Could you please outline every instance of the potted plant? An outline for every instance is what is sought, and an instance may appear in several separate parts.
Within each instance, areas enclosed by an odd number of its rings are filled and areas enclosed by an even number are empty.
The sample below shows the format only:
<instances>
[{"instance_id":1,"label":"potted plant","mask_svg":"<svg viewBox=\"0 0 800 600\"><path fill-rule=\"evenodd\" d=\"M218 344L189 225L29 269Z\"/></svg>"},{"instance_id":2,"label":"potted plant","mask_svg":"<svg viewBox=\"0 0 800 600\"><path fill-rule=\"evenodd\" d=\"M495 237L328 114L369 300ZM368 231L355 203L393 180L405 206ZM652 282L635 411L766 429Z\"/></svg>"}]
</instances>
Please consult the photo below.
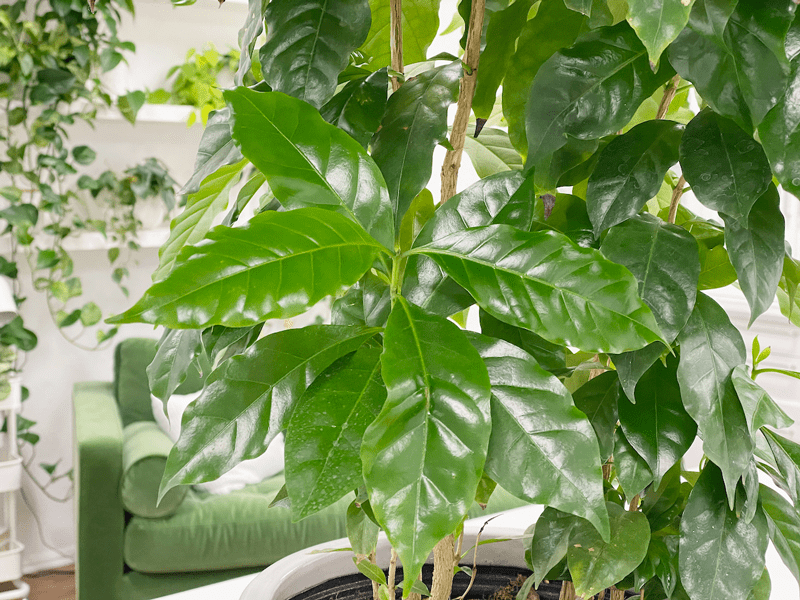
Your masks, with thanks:
<instances>
[{"instance_id":1,"label":"potted plant","mask_svg":"<svg viewBox=\"0 0 800 600\"><path fill-rule=\"evenodd\" d=\"M800 193L800 145L797 141L798 21L792 0L629 0L521 0L505 5L465 2L464 57L437 57L403 78L403 64L421 61L438 25L435 5L389 0L251 0L236 83L241 85L265 20L267 39L258 52L265 83L224 91L227 107L210 115L185 211L174 220L153 285L134 306L110 323L146 322L168 327L154 369L166 399L194 360L206 365L205 390L185 414L181 435L169 458L161 489L212 480L244 459L257 457L278 432L286 433L286 488L280 495L298 520L355 491L352 538L359 568L376 579L375 596L391 597L397 556L403 564L402 595L424 592L437 600L449 598L466 510L498 485L520 498L546 507L527 544L532 586L547 578L563 579L562 597L620 596L629 587L645 598L762 599L770 595L764 557L770 538L793 573L798 575L800 446L775 431L792 422L755 381L769 352L754 344L750 367L741 335L706 290L738 282L756 320L778 296L782 310L797 325L800 265L787 246L779 192ZM500 105L507 127L492 128L481 180L455 195L457 174L471 111L479 144L502 84ZM254 341L264 319L290 317L333 295L332 324L281 331ZM370 565L378 525L392 544L388 581ZM446 146L440 203L427 190L436 144ZM256 167L219 227L209 224L227 208L229 192L248 163ZM694 197L720 219L704 219L680 204L689 183ZM705 453L697 469L684 468L682 459L699 435ZM436 564L430 591L414 582L432 550ZM254 217L240 220L243 208L263 186L268 192ZM480 334L463 329L464 311L478 305ZM758 483L759 470L787 494ZM449 141L447 110L458 104Z\"/></svg>"}]
</instances>

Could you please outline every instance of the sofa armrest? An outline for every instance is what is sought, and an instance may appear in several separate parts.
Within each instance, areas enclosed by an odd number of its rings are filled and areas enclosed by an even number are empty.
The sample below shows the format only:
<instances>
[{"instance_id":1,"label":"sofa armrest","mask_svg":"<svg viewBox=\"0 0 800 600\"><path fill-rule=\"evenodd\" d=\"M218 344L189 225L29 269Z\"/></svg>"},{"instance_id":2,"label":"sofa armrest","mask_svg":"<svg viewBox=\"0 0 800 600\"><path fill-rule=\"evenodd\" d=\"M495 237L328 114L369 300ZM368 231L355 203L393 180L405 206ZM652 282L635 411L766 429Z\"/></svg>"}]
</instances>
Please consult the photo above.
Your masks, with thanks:
<instances>
[{"instance_id":1,"label":"sofa armrest","mask_svg":"<svg viewBox=\"0 0 800 600\"><path fill-rule=\"evenodd\" d=\"M113 600L117 598L124 567L123 552L123 536L125 517L119 494L122 465L123 434L120 414L111 383L83 382L75 385L73 392L74 425L75 513L77 525L76 587L78 600Z\"/></svg>"}]
</instances>

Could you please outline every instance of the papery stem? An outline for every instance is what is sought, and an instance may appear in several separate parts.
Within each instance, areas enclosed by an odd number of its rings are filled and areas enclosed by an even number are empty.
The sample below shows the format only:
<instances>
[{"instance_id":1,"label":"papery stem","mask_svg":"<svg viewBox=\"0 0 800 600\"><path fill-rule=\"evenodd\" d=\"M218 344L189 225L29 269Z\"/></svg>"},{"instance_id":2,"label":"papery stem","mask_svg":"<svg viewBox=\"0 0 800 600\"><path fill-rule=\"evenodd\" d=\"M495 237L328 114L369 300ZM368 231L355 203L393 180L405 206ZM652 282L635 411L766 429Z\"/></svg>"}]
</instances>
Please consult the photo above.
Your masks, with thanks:
<instances>
[{"instance_id":1,"label":"papery stem","mask_svg":"<svg viewBox=\"0 0 800 600\"><path fill-rule=\"evenodd\" d=\"M433 579L431 587L431 600L450 600L455 562L455 542L454 535L450 534L441 540L434 548L434 568Z\"/></svg>"},{"instance_id":2,"label":"papery stem","mask_svg":"<svg viewBox=\"0 0 800 600\"><path fill-rule=\"evenodd\" d=\"M673 192L670 205L668 217L668 221L670 224L674 224L676 219L677 213L681 198L683 194L686 181L683 175L681 175Z\"/></svg>"},{"instance_id":3,"label":"papery stem","mask_svg":"<svg viewBox=\"0 0 800 600\"><path fill-rule=\"evenodd\" d=\"M391 66L392 70L398 73L403 73L404 69L403 58L403 40L402 17L402 0L390 0L390 38ZM392 87L393 91L397 91L401 84L397 77L392 77Z\"/></svg>"}]
</instances>

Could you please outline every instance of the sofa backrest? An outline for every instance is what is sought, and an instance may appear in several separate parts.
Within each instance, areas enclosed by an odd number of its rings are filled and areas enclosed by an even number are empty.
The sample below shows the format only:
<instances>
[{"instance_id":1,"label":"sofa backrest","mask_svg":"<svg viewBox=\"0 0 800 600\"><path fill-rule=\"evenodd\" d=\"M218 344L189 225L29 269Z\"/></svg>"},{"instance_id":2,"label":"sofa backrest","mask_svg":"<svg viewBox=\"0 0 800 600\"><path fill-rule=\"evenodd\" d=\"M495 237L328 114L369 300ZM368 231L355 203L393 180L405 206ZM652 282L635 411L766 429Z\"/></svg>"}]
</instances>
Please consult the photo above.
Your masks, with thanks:
<instances>
[{"instance_id":1,"label":"sofa backrest","mask_svg":"<svg viewBox=\"0 0 800 600\"><path fill-rule=\"evenodd\" d=\"M116 347L114 359L114 392L120 411L123 427L139 421L154 421L149 384L146 369L156 355L156 340L145 338L130 338L120 342ZM201 389L203 382L197 369L192 368L185 382L175 392L179 394L185 394Z\"/></svg>"}]
</instances>

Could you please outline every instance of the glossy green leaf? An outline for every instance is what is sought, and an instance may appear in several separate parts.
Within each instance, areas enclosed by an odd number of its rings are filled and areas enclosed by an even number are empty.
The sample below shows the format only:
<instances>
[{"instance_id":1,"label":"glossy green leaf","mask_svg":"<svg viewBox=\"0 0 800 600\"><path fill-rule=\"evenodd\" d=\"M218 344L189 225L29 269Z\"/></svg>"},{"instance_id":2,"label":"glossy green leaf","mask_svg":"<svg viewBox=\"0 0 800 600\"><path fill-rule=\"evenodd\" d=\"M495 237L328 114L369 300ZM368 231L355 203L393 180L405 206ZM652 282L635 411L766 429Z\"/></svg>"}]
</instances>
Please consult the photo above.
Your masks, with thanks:
<instances>
[{"instance_id":1,"label":"glossy green leaf","mask_svg":"<svg viewBox=\"0 0 800 600\"><path fill-rule=\"evenodd\" d=\"M286 421L298 399L313 380L337 359L356 350L367 340L377 333L377 329L317 325L299 329L288 329L260 339L243 354L226 361L211 373L201 396L187 408L183 418L181 434L168 459L160 492L161 497L174 486L214 480L243 460L254 458L262 454L271 440L286 426Z\"/></svg>"},{"instance_id":2,"label":"glossy green leaf","mask_svg":"<svg viewBox=\"0 0 800 600\"><path fill-rule=\"evenodd\" d=\"M532 332L506 323L495 318L480 308L479 317L481 332L485 335L503 340L520 348L535 358L538 364L546 370L554 374L559 375L568 371L566 364L566 347L551 343Z\"/></svg>"},{"instance_id":3,"label":"glossy green leaf","mask_svg":"<svg viewBox=\"0 0 800 600\"><path fill-rule=\"evenodd\" d=\"M511 143L507 132L497 128L484 127L477 138L467 134L465 139L464 150L479 177L484 178L497 173L510 170L518 170L522 168L522 159Z\"/></svg>"},{"instance_id":4,"label":"glossy green leaf","mask_svg":"<svg viewBox=\"0 0 800 600\"><path fill-rule=\"evenodd\" d=\"M698 425L705 454L720 467L723 473L729 500L733 501L737 481L745 471L753 454L753 446L744 411L731 381L731 373L735 367L745 363L746 353L741 335L731 323L726 313L715 301L699 292L695 307L687 324L677 339L680 346L680 362L677 374L684 406Z\"/></svg>"},{"instance_id":5,"label":"glossy green leaf","mask_svg":"<svg viewBox=\"0 0 800 600\"><path fill-rule=\"evenodd\" d=\"M689 319L695 303L700 272L700 265L697 242L684 228L662 222L659 218L644 213L610 229L601 247L601 251L607 258L628 268L635 276L639 284L639 293L642 299L651 309L666 340L672 342Z\"/></svg>"},{"instance_id":6,"label":"glossy green leaf","mask_svg":"<svg viewBox=\"0 0 800 600\"><path fill-rule=\"evenodd\" d=\"M506 342L471 333L468 338L478 350L488 370L492 393L491 407L492 429L485 469L488 475L504 489L516 496L537 504L543 504L584 518L607 539L608 521L603 502L601 460L595 435L585 415L576 408L566 388L551 374L542 369L529 354Z\"/></svg>"},{"instance_id":7,"label":"glossy green leaf","mask_svg":"<svg viewBox=\"0 0 800 600\"><path fill-rule=\"evenodd\" d=\"M733 370L732 377L733 383L744 410L748 425L754 440L759 429L766 425L779 429L791 427L794 422L774 401L764 389L752 380L745 366L740 364Z\"/></svg>"},{"instance_id":8,"label":"glossy green leaf","mask_svg":"<svg viewBox=\"0 0 800 600\"><path fill-rule=\"evenodd\" d=\"M782 560L795 578L800 582L800 516L796 508L776 491L762 484L759 493L764 512L766 516L769 529L769 536Z\"/></svg>"},{"instance_id":9,"label":"glossy green leaf","mask_svg":"<svg viewBox=\"0 0 800 600\"><path fill-rule=\"evenodd\" d=\"M747 600L770 600L772 588L771 580L768 569L765 567L760 578L759 578L750 594L747 598Z\"/></svg>"},{"instance_id":10,"label":"glossy green leaf","mask_svg":"<svg viewBox=\"0 0 800 600\"><path fill-rule=\"evenodd\" d=\"M766 521L762 513L758 513L750 524L728 508L721 474L716 465L708 462L692 491L681 521L679 560L681 582L691 598L710 600L746 600L763 572L768 541Z\"/></svg>"},{"instance_id":11,"label":"glossy green leaf","mask_svg":"<svg viewBox=\"0 0 800 600\"><path fill-rule=\"evenodd\" d=\"M703 109L686 127L680 146L681 165L683 174L699 201L709 208L725 214L735 219L745 219L756 201L767 189L772 177L768 161L760 144L731 120L720 116L709 109Z\"/></svg>"},{"instance_id":12,"label":"glossy green leaf","mask_svg":"<svg viewBox=\"0 0 800 600\"><path fill-rule=\"evenodd\" d=\"M783 477L783 482L780 482L781 487L787 492L795 504L800 504L800 445L768 429L764 429L763 431L773 455L778 470Z\"/></svg>"},{"instance_id":13,"label":"glossy green leaf","mask_svg":"<svg viewBox=\"0 0 800 600\"><path fill-rule=\"evenodd\" d=\"M545 217L543 201L541 196L536 199L534 210L534 221L531 231L543 231L552 230L564 234L579 245L586 247L595 247L596 242L588 215L585 200L575 195L556 193L554 205L549 215Z\"/></svg>"},{"instance_id":14,"label":"glossy green leaf","mask_svg":"<svg viewBox=\"0 0 800 600\"><path fill-rule=\"evenodd\" d=\"M590 31L582 35L572 47L556 52L538 71L531 87L526 112L526 128L528 139L527 165L533 165L566 144L566 134L582 139L598 138L617 131L630 121L639 105L655 91L670 75L671 69L664 67L656 75L651 70L646 50L627 23L621 23L615 26Z\"/></svg>"},{"instance_id":15,"label":"glossy green leaf","mask_svg":"<svg viewBox=\"0 0 800 600\"><path fill-rule=\"evenodd\" d=\"M628 399L635 402L635 387L642 376L659 358L665 350L665 346L657 342L638 350L610 356L616 369L623 390Z\"/></svg>"},{"instance_id":16,"label":"glossy green leaf","mask_svg":"<svg viewBox=\"0 0 800 600\"><path fill-rule=\"evenodd\" d=\"M715 289L729 285L737 280L736 270L732 264L728 253L725 247L721 244L708 249L701 243L699 247L700 251L701 269L698 284L698 290Z\"/></svg>"},{"instance_id":17,"label":"glossy green leaf","mask_svg":"<svg viewBox=\"0 0 800 600\"><path fill-rule=\"evenodd\" d=\"M614 433L618 419L618 405L620 401L620 383L616 373L612 371L608 371L593 378L573 393L573 399L575 406L587 416L596 434L599 445L601 462L605 462L612 455L614 447ZM628 403L625 399L622 403Z\"/></svg>"},{"instance_id":18,"label":"glossy green leaf","mask_svg":"<svg viewBox=\"0 0 800 600\"><path fill-rule=\"evenodd\" d=\"M517 49L512 57L503 82L502 99L503 113L507 121L510 140L516 149L524 156L528 149L525 112L531 86L540 67L557 51L572 45L586 23L585 16L569 9L560 0L541 2L535 17L524 24L517 43Z\"/></svg>"},{"instance_id":19,"label":"glossy green leaf","mask_svg":"<svg viewBox=\"0 0 800 600\"><path fill-rule=\"evenodd\" d=\"M635 450L625 438L621 428L617 428L615 435L614 462L618 479L626 497L630 499L644 490L654 479L654 475L643 458Z\"/></svg>"},{"instance_id":20,"label":"glossy green leaf","mask_svg":"<svg viewBox=\"0 0 800 600\"><path fill-rule=\"evenodd\" d=\"M740 287L751 308L750 325L771 306L774 300L783 269L785 224L780 208L780 196L776 187L771 183L767 190L753 205L748 216L740 221L722 214L725 224L725 242L731 262L736 270Z\"/></svg>"},{"instance_id":21,"label":"glossy green leaf","mask_svg":"<svg viewBox=\"0 0 800 600\"><path fill-rule=\"evenodd\" d=\"M497 223L507 223L523 229L528 229L532 220L533 188L525 183L522 175L516 171L501 173L478 181L440 206L416 238L415 246L423 245L457 231L463 231L468 228ZM407 299L430 312L447 316L464 309L474 303L472 297L444 273L442 269L436 262L423 256L411 256L408 261L402 293Z\"/></svg>"},{"instance_id":22,"label":"glossy green leaf","mask_svg":"<svg viewBox=\"0 0 800 600\"><path fill-rule=\"evenodd\" d=\"M336 209L363 225L366 231L388 248L394 248L394 228L392 210L383 176L375 163L358 143L341 130L325 122L314 108L301 101L277 92L260 93L244 88L225 91L225 97L233 112L233 135L244 153L265 176L275 197L288 209L321 204Z\"/></svg>"},{"instance_id":23,"label":"glossy green leaf","mask_svg":"<svg viewBox=\"0 0 800 600\"><path fill-rule=\"evenodd\" d=\"M405 0L402 4L403 64L411 64L424 61L427 55L427 50L434 39L439 28L439 0ZM372 22L367 37L360 50L372 58L370 67L379 68L391 65L390 38L390 4L384 0L369 0L372 16Z\"/></svg>"},{"instance_id":24,"label":"glossy green leaf","mask_svg":"<svg viewBox=\"0 0 800 600\"><path fill-rule=\"evenodd\" d=\"M650 60L653 64L658 64L660 57L669 44L676 38L688 23L692 2L669 0L628 0L628 9L627 20L633 28L647 49Z\"/></svg>"},{"instance_id":25,"label":"glossy green leaf","mask_svg":"<svg viewBox=\"0 0 800 600\"><path fill-rule=\"evenodd\" d=\"M399 236L400 249L405 252L411 247L424 226L434 215L436 208L432 193L425 188L414 200L403 218L400 229Z\"/></svg>"},{"instance_id":26,"label":"glossy green leaf","mask_svg":"<svg viewBox=\"0 0 800 600\"><path fill-rule=\"evenodd\" d=\"M436 543L454 530L472 504L485 462L490 432L490 387L488 375L479 355L455 324L442 317L428 314L398 296L386 326L382 359L382 375L388 391L388 398L378 417L366 430L361 449L364 476L369 493L371 507L404 565L404 589L406 594Z\"/></svg>"},{"instance_id":27,"label":"glossy green leaf","mask_svg":"<svg viewBox=\"0 0 800 600\"><path fill-rule=\"evenodd\" d=\"M498 89L512 61L516 45L516 41L527 21L527 16L532 4L532 0L525 0L515 2L506 8L492 14L486 29L485 47L481 53L472 107L476 118L488 119L491 114L495 104Z\"/></svg>"},{"instance_id":28,"label":"glossy green leaf","mask_svg":"<svg viewBox=\"0 0 800 600\"><path fill-rule=\"evenodd\" d=\"M793 308L796 304L798 299L798 291L800 291L800 261L792 257L791 250L787 245L785 252L781 280L778 285L785 293L787 297L789 310L786 316L791 318L793 312Z\"/></svg>"},{"instance_id":29,"label":"glossy green leaf","mask_svg":"<svg viewBox=\"0 0 800 600\"><path fill-rule=\"evenodd\" d=\"M681 390L678 383L675 361L669 361L665 367L659 360L645 373L636 386L636 403L621 402L619 406L619 420L626 439L647 464L654 476L654 484L657 488L666 472L680 460L695 440L697 432L697 425L685 410L681 398Z\"/></svg>"},{"instance_id":30,"label":"glossy green leaf","mask_svg":"<svg viewBox=\"0 0 800 600\"><path fill-rule=\"evenodd\" d=\"M345 295L337 299L333 303L331 311L331 318L332 324L343 325L349 325L384 326L389 314L391 303L389 286L369 271L359 282L356 286L350 288Z\"/></svg>"},{"instance_id":31,"label":"glossy green leaf","mask_svg":"<svg viewBox=\"0 0 800 600\"><path fill-rule=\"evenodd\" d=\"M589 180L586 198L588 211L594 227L595 235L599 237L601 232L634 216L644 207L645 203L656 195L669 168L678 162L678 147L683 131L683 125L662 119L643 122L624 134L613 139L600 154L599 160Z\"/></svg>"},{"instance_id":32,"label":"glossy green leaf","mask_svg":"<svg viewBox=\"0 0 800 600\"><path fill-rule=\"evenodd\" d=\"M381 127L372 140L372 156L384 175L395 216L395 227L399 229L402 218L413 200L426 186L431 176L433 151L438 143L447 137L447 108L457 100L459 82L463 70L460 60L444 66L430 70L403 84L399 90L391 95Z\"/></svg>"},{"instance_id":33,"label":"glossy green leaf","mask_svg":"<svg viewBox=\"0 0 800 600\"><path fill-rule=\"evenodd\" d=\"M155 283L165 278L173 267L180 252L185 246L194 245L202 241L210 229L214 220L227 206L231 189L236 185L247 162L243 160L232 165L221 167L203 180L198 191L187 198L185 209L171 221L169 238L159 249L159 265L152 275L152 279Z\"/></svg>"},{"instance_id":34,"label":"glossy green leaf","mask_svg":"<svg viewBox=\"0 0 800 600\"><path fill-rule=\"evenodd\" d=\"M236 72L234 76L234 85L244 85L245 78L251 69L252 63L252 56L254 52L257 39L263 31L264 19L264 13L268 4L268 0L248 0L248 13L244 24L239 32L239 43L240 53L239 60Z\"/></svg>"},{"instance_id":35,"label":"glossy green leaf","mask_svg":"<svg viewBox=\"0 0 800 600\"><path fill-rule=\"evenodd\" d=\"M635 569L646 556L650 538L650 529L647 519L642 513L629 511L614 503L608 502L607 506L610 523L610 538L606 543L595 530L581 523L576 524L571 533L567 558L577 597L587 598L615 584Z\"/></svg>"},{"instance_id":36,"label":"glossy green leaf","mask_svg":"<svg viewBox=\"0 0 800 600\"><path fill-rule=\"evenodd\" d=\"M252 325L269 318L287 318L301 313L323 298L357 281L372 265L381 248L358 224L334 212L318 208L306 208L285 212L268 211L255 216L246 227L234 228L219 226L211 230L202 244L183 248L174 268L165 279L151 286L133 308L107 321L112 323L145 322L176 328L201 328L218 324L236 327Z\"/></svg>"},{"instance_id":37,"label":"glossy green leaf","mask_svg":"<svg viewBox=\"0 0 800 600\"><path fill-rule=\"evenodd\" d=\"M202 339L203 349L208 361L211 365L218 364L234 355L240 354L258 340L264 324L260 323L254 326L239 328L230 328L219 325L205 329L202 333Z\"/></svg>"},{"instance_id":38,"label":"glossy green leaf","mask_svg":"<svg viewBox=\"0 0 800 600\"><path fill-rule=\"evenodd\" d=\"M195 163L193 175L180 191L181 194L193 194L198 192L203 181L222 167L235 164L242 160L242 154L235 144L231 135L231 112L228 107L211 112L201 138Z\"/></svg>"},{"instance_id":39,"label":"glossy green leaf","mask_svg":"<svg viewBox=\"0 0 800 600\"><path fill-rule=\"evenodd\" d=\"M288 494L291 499L293 520L297 521L328 506L363 483L360 456L361 439L367 427L377 416L386 398L386 391L380 376L380 347L364 347L353 355L340 359L318 377L296 403L287 427L285 453L285 475Z\"/></svg>"},{"instance_id":40,"label":"glossy green leaf","mask_svg":"<svg viewBox=\"0 0 800 600\"><path fill-rule=\"evenodd\" d=\"M380 527L369 518L362 506L354 500L348 507L346 515L346 525L347 535L351 545L354 554L366 556L370 555L375 549L377 544Z\"/></svg>"},{"instance_id":41,"label":"glossy green leaf","mask_svg":"<svg viewBox=\"0 0 800 600\"><path fill-rule=\"evenodd\" d=\"M564 0L564 4L570 9L578 12L587 16L591 16L592 12L592 0Z\"/></svg>"},{"instance_id":42,"label":"glossy green leaf","mask_svg":"<svg viewBox=\"0 0 800 600\"><path fill-rule=\"evenodd\" d=\"M535 583L537 588L553 568L566 557L569 545L569 539L570 533L577 522L574 516L567 514L548 506L544 508L535 525L530 547L531 566L534 573Z\"/></svg>"},{"instance_id":43,"label":"glossy green leaf","mask_svg":"<svg viewBox=\"0 0 800 600\"><path fill-rule=\"evenodd\" d=\"M388 94L388 74L386 69L381 69L364 78L352 80L319 110L325 120L343 130L366 148L370 140L379 127L387 106Z\"/></svg>"},{"instance_id":44,"label":"glossy green leaf","mask_svg":"<svg viewBox=\"0 0 800 600\"><path fill-rule=\"evenodd\" d=\"M347 66L350 53L361 45L367 36L372 20L368 0L271 0L264 13L268 39L258 52L264 79L274 90L300 99L318 108L332 97L336 88L339 73Z\"/></svg>"},{"instance_id":45,"label":"glossy green leaf","mask_svg":"<svg viewBox=\"0 0 800 600\"><path fill-rule=\"evenodd\" d=\"M197 330L174 330L166 329L158 343L156 353L152 361L146 369L151 393L156 397L163 401L166 414L167 402L172 394L186 379L198 354L202 351L201 338L201 332Z\"/></svg>"},{"instance_id":46,"label":"glossy green leaf","mask_svg":"<svg viewBox=\"0 0 800 600\"><path fill-rule=\"evenodd\" d=\"M563 235L553 232L523 232L507 225L492 225L451 234L411 251L431 257L490 314L510 324L528 329L554 343L571 345L588 352L622 352L640 348L661 338L654 316L638 297L636 281L627 269L605 259L598 251L579 247Z\"/></svg>"}]
</instances>

